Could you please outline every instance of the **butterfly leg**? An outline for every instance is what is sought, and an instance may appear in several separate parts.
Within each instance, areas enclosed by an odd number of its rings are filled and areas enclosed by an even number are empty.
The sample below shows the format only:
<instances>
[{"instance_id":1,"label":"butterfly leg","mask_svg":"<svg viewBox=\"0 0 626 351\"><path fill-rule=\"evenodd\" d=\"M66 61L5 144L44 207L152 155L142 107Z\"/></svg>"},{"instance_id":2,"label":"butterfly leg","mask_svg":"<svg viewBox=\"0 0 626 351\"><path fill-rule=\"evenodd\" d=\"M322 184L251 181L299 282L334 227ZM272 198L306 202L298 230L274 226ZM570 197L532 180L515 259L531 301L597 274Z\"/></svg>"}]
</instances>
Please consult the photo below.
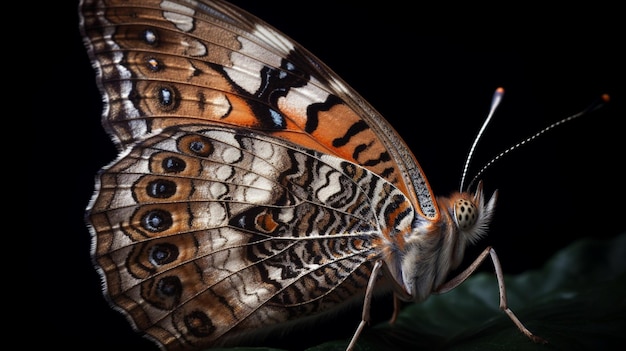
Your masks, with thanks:
<instances>
[{"instance_id":1,"label":"butterfly leg","mask_svg":"<svg viewBox=\"0 0 626 351\"><path fill-rule=\"evenodd\" d=\"M379 271L382 266L383 262L379 260L380 261L376 261L371 272L365 294L362 315L362 319L349 344L345 351L351 351L355 347L357 339L365 326L369 321L370 317L370 311L372 296L375 284L377 280Z\"/></svg>"},{"instance_id":2,"label":"butterfly leg","mask_svg":"<svg viewBox=\"0 0 626 351\"><path fill-rule=\"evenodd\" d=\"M500 262L494 249L489 246L484 250L470 266L454 278L438 287L434 292L435 293L439 294L447 292L458 286L470 276L486 258L489 254L493 262L498 283L500 300L500 309L505 312L517 327L518 329L535 343L548 343L545 339L535 335L527 329L508 306L507 302L506 291L502 269Z\"/></svg>"},{"instance_id":3,"label":"butterfly leg","mask_svg":"<svg viewBox=\"0 0 626 351\"><path fill-rule=\"evenodd\" d=\"M389 321L389 324L394 324L397 319L399 313L401 308L401 302L399 297L395 294L393 295L393 299L394 309L392 315Z\"/></svg>"}]
</instances>

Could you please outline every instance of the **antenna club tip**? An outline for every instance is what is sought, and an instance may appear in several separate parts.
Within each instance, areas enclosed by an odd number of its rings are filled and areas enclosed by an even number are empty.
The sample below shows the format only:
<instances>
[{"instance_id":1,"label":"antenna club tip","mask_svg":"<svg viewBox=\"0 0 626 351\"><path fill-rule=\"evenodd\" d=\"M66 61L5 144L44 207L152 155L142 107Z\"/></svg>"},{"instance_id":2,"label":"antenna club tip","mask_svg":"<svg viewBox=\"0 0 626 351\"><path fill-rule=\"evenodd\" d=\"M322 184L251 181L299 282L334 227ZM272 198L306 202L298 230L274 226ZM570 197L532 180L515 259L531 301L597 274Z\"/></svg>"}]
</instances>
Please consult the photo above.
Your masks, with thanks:
<instances>
[{"instance_id":1,"label":"antenna club tip","mask_svg":"<svg viewBox=\"0 0 626 351\"><path fill-rule=\"evenodd\" d=\"M610 95L605 93L601 95L601 99L604 103L608 103L610 100Z\"/></svg>"},{"instance_id":2,"label":"antenna club tip","mask_svg":"<svg viewBox=\"0 0 626 351\"><path fill-rule=\"evenodd\" d=\"M500 94L504 94L504 89L503 87L499 87L496 89L496 93Z\"/></svg>"}]
</instances>

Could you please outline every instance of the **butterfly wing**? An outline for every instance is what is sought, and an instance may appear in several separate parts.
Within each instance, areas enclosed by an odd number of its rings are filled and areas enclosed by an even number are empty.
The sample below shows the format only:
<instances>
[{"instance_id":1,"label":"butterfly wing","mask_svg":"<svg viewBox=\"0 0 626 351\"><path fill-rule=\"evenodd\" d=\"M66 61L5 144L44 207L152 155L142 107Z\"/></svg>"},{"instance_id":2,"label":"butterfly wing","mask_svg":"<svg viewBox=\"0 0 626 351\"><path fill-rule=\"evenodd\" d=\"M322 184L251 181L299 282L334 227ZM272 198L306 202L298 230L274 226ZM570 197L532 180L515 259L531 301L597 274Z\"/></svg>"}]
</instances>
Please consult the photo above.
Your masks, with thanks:
<instances>
[{"instance_id":1,"label":"butterfly wing","mask_svg":"<svg viewBox=\"0 0 626 351\"><path fill-rule=\"evenodd\" d=\"M81 26L90 56L98 74L98 82L105 101L103 124L121 150L150 133L168 126L204 122L214 122L252 129L284 138L300 145L357 163L388 180L405 193L424 217L437 218L438 214L429 185L411 152L390 125L366 102L333 72L304 48L251 14L223 1L129 1L85 0L81 2Z\"/></svg>"},{"instance_id":2,"label":"butterfly wing","mask_svg":"<svg viewBox=\"0 0 626 351\"><path fill-rule=\"evenodd\" d=\"M131 148L100 174L99 192L92 202L89 215L95 235L93 256L106 282L107 295L113 305L124 311L137 329L142 330L169 349L194 348L224 343L255 330L333 308L363 296L380 234L391 232L387 225L400 217L411 223L410 204L401 192L383 179L359 166L331 156L300 148L270 136L253 135L246 131L217 127L187 126L169 128ZM392 216L403 203L406 210L405 216Z\"/></svg>"}]
</instances>

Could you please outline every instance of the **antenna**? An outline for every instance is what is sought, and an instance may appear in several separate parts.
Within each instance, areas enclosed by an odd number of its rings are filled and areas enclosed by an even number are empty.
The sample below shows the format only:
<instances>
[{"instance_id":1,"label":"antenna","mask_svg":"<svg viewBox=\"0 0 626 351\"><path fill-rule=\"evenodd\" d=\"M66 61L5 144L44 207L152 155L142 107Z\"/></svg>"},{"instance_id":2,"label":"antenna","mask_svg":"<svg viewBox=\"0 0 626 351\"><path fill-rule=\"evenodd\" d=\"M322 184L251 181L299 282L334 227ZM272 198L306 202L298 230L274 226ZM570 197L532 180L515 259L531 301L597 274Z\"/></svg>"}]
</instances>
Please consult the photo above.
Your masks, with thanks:
<instances>
[{"instance_id":1,"label":"antenna","mask_svg":"<svg viewBox=\"0 0 626 351\"><path fill-rule=\"evenodd\" d=\"M481 138L485 130L501 101L504 93L504 89L502 87L498 87L495 91L492 100L489 113L487 117L474 140L469 152L463 169L462 174L460 185L460 192L463 192L463 186L468 169L476 147L478 142Z\"/></svg>"},{"instance_id":2,"label":"antenna","mask_svg":"<svg viewBox=\"0 0 626 351\"><path fill-rule=\"evenodd\" d=\"M535 133L510 147L506 149L494 157L481 168L472 179L468 186L469 190L475 181L491 166L497 161L512 151L533 140L547 132L565 123L585 115L603 107L610 101L610 96L607 94L603 94L582 111L553 123ZM461 192L462 190L463 181L468 167L470 157L471 157L475 146L491 116L495 107L493 106L494 102L492 102L492 111L484 123L475 140L467 160L463 173L463 178L461 182ZM499 87L494 95L494 101L496 98L496 94L500 88Z\"/></svg>"}]
</instances>

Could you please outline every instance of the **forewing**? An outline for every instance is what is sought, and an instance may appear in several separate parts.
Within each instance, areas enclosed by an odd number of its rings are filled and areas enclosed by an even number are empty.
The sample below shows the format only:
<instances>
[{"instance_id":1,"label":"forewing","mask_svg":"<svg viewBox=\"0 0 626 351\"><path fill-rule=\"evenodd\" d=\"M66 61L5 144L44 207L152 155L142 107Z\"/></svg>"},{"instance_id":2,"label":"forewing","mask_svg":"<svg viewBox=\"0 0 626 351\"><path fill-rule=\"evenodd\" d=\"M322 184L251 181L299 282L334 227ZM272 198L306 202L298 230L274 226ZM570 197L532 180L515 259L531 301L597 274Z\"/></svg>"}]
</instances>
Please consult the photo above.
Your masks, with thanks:
<instances>
[{"instance_id":1,"label":"forewing","mask_svg":"<svg viewBox=\"0 0 626 351\"><path fill-rule=\"evenodd\" d=\"M368 104L333 72L304 48L254 16L223 1L141 0L84 0L81 4L81 26L105 102L103 124L121 150L151 133L168 126L212 121L272 134L308 148L337 156L363 166L386 179L403 191L426 217L434 218L438 215L428 183L412 154L392 127Z\"/></svg>"}]
</instances>

